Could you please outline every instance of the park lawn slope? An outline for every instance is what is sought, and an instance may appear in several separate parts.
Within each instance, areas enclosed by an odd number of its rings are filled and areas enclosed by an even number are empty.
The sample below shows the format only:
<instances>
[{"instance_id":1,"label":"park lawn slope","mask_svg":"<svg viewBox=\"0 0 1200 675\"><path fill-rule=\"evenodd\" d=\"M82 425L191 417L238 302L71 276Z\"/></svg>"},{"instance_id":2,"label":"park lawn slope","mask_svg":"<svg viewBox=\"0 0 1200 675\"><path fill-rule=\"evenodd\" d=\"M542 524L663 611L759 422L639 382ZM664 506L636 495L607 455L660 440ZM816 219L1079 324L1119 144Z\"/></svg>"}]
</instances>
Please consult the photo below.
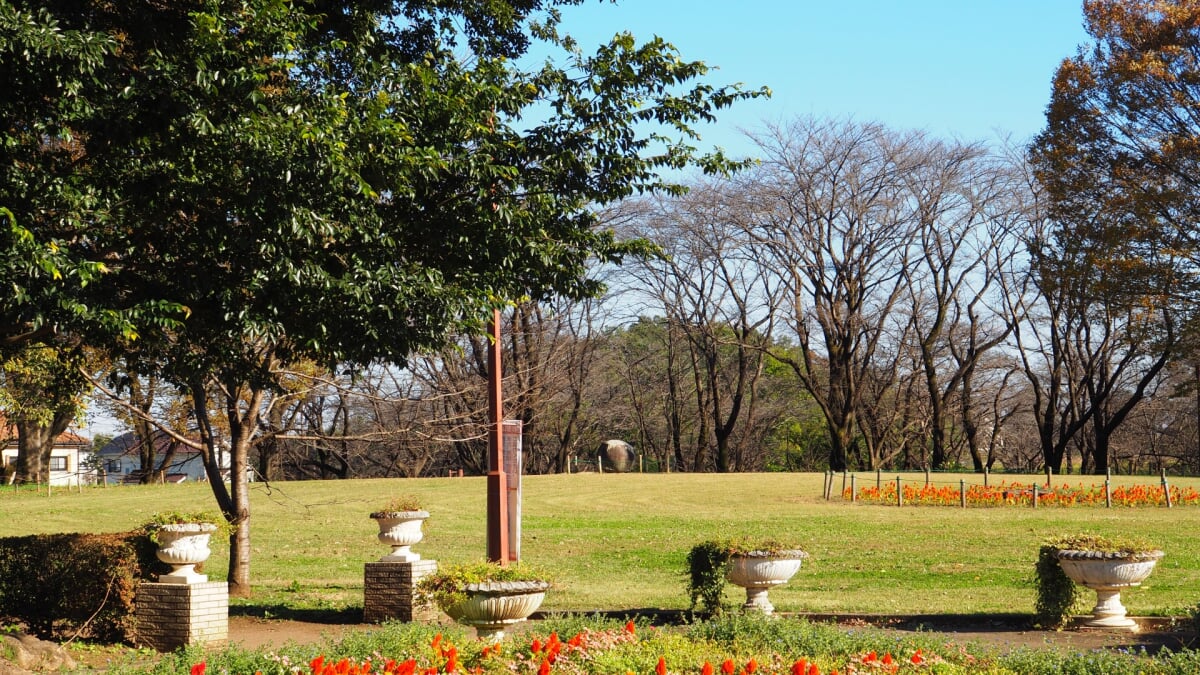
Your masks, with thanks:
<instances>
[{"instance_id":1,"label":"park lawn slope","mask_svg":"<svg viewBox=\"0 0 1200 675\"><path fill-rule=\"evenodd\" d=\"M584 474L523 477L521 557L548 569L557 583L543 607L548 610L687 608L682 561L693 544L705 539L733 534L797 540L812 556L789 584L771 591L771 600L781 612L907 614L1032 613L1032 572L1039 542L1053 535L1081 532L1138 537L1159 544L1167 553L1147 583L1122 595L1133 615L1182 615L1200 599L1200 553L1191 541L1200 512L1197 507L1153 508L896 507L824 500L822 474ZM259 483L252 486L252 604L334 609L362 606L363 565L388 552L375 538L376 525L367 515L397 494L415 494L431 513L424 541L413 548L425 558L453 563L483 557L486 551L486 480L480 477ZM197 484L95 488L77 492L0 491L0 536L82 531L107 532L135 529L157 511L213 508L207 485ZM226 547L217 544L206 571L214 580L224 577ZM1157 477L1118 479L1128 483L1157 484ZM1091 485L1095 478L1071 476L1066 483ZM1008 482L1045 480L1044 476L1004 477ZM1197 479L1172 479L1181 486L1200 486ZM940 475L935 480L957 484L959 476Z\"/></svg>"}]
</instances>

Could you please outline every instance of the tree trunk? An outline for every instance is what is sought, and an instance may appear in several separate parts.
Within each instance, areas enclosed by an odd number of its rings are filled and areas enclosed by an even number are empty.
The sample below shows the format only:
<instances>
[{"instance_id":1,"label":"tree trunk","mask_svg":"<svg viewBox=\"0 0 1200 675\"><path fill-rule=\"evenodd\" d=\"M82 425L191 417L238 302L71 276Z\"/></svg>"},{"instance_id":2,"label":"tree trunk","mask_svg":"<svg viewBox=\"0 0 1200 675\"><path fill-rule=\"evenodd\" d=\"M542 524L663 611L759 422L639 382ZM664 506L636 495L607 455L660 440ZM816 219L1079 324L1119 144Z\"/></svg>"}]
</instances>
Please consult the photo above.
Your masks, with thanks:
<instances>
[{"instance_id":1,"label":"tree trunk","mask_svg":"<svg viewBox=\"0 0 1200 675\"><path fill-rule=\"evenodd\" d=\"M49 425L41 425L25 420L14 421L18 434L18 451L15 467L14 482L20 483L29 482L49 482L49 462L54 446L54 439L65 431L74 417L73 411L59 411L51 420Z\"/></svg>"}]
</instances>

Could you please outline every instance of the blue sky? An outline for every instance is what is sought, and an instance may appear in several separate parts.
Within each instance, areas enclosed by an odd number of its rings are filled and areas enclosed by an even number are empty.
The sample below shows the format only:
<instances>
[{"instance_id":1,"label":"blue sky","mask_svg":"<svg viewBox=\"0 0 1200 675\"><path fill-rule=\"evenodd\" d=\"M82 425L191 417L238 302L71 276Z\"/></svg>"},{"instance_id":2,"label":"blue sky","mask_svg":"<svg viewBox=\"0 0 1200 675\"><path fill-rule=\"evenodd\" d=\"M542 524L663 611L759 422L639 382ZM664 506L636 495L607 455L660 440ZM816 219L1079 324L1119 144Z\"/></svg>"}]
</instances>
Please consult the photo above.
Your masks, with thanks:
<instances>
[{"instance_id":1,"label":"blue sky","mask_svg":"<svg viewBox=\"0 0 1200 675\"><path fill-rule=\"evenodd\" d=\"M720 145L735 153L749 153L753 146L738 130L761 128L765 121L784 121L804 114L880 122L898 130L921 129L940 137L992 141L1005 134L1022 143L1042 129L1053 73L1061 59L1072 54L1088 38L1082 27L1081 0L832 0L622 0L616 4L594 2L564 9L564 28L588 51L623 29L643 40L657 34L676 46L684 59L702 60L719 68L709 79L716 84L739 82L751 87L765 85L774 90L772 100L745 103L723 113L719 124L704 130L704 145Z\"/></svg>"}]
</instances>

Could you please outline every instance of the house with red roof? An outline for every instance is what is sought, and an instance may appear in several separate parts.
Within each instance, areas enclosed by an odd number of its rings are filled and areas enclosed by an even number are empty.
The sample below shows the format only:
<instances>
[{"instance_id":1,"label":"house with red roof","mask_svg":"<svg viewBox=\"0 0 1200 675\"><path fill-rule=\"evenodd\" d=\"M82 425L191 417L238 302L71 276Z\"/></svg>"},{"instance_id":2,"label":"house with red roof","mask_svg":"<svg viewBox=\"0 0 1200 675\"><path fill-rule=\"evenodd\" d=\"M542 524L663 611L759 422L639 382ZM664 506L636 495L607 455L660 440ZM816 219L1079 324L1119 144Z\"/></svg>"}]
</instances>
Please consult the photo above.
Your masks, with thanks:
<instances>
[{"instance_id":1,"label":"house with red roof","mask_svg":"<svg viewBox=\"0 0 1200 675\"><path fill-rule=\"evenodd\" d=\"M90 440L71 431L67 431L55 438L49 464L49 484L56 486L74 486L96 483L97 474L91 460L92 454L92 444ZM0 466L10 467L15 465L18 453L18 441L15 428L10 427L4 432L4 440L0 452ZM6 470L2 473L7 479L12 476L11 471Z\"/></svg>"}]
</instances>

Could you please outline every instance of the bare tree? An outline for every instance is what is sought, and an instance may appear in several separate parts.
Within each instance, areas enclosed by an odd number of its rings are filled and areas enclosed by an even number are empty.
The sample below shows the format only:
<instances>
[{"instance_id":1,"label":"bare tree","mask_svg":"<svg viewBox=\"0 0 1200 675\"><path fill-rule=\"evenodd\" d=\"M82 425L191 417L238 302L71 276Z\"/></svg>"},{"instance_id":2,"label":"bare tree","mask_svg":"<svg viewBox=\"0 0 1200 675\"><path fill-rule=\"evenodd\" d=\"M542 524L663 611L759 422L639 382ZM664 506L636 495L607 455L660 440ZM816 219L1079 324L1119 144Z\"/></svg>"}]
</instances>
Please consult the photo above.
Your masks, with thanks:
<instances>
[{"instance_id":1,"label":"bare tree","mask_svg":"<svg viewBox=\"0 0 1200 675\"><path fill-rule=\"evenodd\" d=\"M776 356L788 363L823 412L830 435L830 469L848 469L848 459L858 454L859 417L865 406L879 406L879 400L869 400L863 382L870 372L893 367L895 362L879 354L905 287L922 215L906 177L932 162L930 142L921 134L896 134L878 125L805 120L775 128L756 139L765 156L761 169L743 178L743 190L759 203L749 230L766 253L761 263L782 276L790 307L792 328L801 350L799 358L782 352ZM884 389L873 388L875 397Z\"/></svg>"},{"instance_id":2,"label":"bare tree","mask_svg":"<svg viewBox=\"0 0 1200 675\"><path fill-rule=\"evenodd\" d=\"M710 182L696 182L687 195L647 203L637 233L661 246L665 255L632 265L630 272L640 280L649 305L666 317L669 335L682 336L693 405L689 415L697 421L696 446L685 465L695 470L733 471L743 467L748 449L734 441L754 423L760 400L758 387L765 363L763 354L773 337L779 278L756 264L751 248L746 218L751 207L729 183Z\"/></svg>"}]
</instances>

